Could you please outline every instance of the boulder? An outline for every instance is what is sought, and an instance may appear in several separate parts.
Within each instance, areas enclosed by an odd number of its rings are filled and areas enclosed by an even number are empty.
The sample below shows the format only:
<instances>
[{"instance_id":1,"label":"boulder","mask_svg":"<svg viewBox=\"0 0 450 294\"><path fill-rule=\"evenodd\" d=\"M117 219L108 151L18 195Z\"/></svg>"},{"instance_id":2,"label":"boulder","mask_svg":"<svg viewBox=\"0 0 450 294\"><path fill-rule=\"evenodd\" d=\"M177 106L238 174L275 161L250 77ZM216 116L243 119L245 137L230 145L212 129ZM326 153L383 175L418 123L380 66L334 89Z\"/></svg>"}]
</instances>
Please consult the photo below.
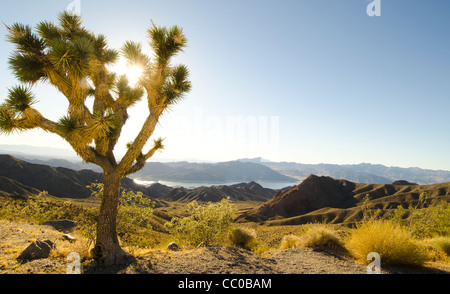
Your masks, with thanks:
<instances>
[{"instance_id":1,"label":"boulder","mask_svg":"<svg viewBox=\"0 0 450 294\"><path fill-rule=\"evenodd\" d=\"M204 248L208 247L208 246L205 242L201 242L197 247L197 249Z\"/></svg>"},{"instance_id":2,"label":"boulder","mask_svg":"<svg viewBox=\"0 0 450 294\"><path fill-rule=\"evenodd\" d=\"M63 239L69 241L69 242L73 242L77 240L76 238L68 234L63 234L62 237Z\"/></svg>"},{"instance_id":3,"label":"boulder","mask_svg":"<svg viewBox=\"0 0 450 294\"><path fill-rule=\"evenodd\" d=\"M50 240L40 241L42 240L37 240L29 245L19 256L17 259L21 262L25 262L30 261L36 259L48 258L50 251L56 247L54 243Z\"/></svg>"},{"instance_id":4,"label":"boulder","mask_svg":"<svg viewBox=\"0 0 450 294\"><path fill-rule=\"evenodd\" d=\"M167 249L172 251L176 251L180 250L180 247L174 242L170 242L172 243L168 244Z\"/></svg>"},{"instance_id":5,"label":"boulder","mask_svg":"<svg viewBox=\"0 0 450 294\"><path fill-rule=\"evenodd\" d=\"M54 220L50 221L47 221L42 224L51 226L56 229L63 232L69 232L73 230L77 225L77 222L70 220Z\"/></svg>"}]
</instances>

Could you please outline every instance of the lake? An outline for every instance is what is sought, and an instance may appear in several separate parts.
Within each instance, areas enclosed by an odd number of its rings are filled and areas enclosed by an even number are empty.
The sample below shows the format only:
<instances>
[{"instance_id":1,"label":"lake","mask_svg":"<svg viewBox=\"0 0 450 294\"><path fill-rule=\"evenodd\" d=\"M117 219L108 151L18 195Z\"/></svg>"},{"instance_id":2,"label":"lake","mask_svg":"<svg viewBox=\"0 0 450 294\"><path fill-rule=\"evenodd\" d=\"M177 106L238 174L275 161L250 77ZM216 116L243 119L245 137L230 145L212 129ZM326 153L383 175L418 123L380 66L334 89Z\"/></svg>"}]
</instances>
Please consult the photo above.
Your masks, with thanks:
<instances>
[{"instance_id":1,"label":"lake","mask_svg":"<svg viewBox=\"0 0 450 294\"><path fill-rule=\"evenodd\" d=\"M164 181L158 180L160 181L146 181L137 179L133 179L135 183L141 185L148 186L155 183L159 183L170 187L181 186L190 189L205 186L207 187L221 185L230 185L237 184L242 182L214 183L208 182L210 183L204 182L182 182ZM299 184L299 182L277 182L259 181L255 181L263 187L271 189L281 189L286 187L293 186Z\"/></svg>"}]
</instances>

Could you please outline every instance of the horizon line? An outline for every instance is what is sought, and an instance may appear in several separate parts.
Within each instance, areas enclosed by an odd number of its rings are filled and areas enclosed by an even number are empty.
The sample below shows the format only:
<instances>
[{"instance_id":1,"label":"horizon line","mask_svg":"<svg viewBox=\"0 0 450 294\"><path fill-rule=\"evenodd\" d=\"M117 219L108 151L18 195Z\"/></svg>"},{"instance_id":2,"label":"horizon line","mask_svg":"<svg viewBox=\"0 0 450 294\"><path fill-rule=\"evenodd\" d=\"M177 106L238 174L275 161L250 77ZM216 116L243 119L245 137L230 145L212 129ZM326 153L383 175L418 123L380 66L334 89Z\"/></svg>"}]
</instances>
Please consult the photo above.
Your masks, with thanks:
<instances>
[{"instance_id":1,"label":"horizon line","mask_svg":"<svg viewBox=\"0 0 450 294\"><path fill-rule=\"evenodd\" d=\"M249 158L244 158L246 157L230 160L222 160L216 161L196 159L166 159L152 162L168 163L183 162L192 163L209 164L229 162L237 161L254 160L260 160L260 162L255 162L261 164L265 162L268 163L289 163L305 165L325 165L346 166L369 165L375 165L383 166L388 168L392 168L411 169L415 168L425 170L439 171L450 172L450 169L441 169L425 168L417 166L412 166L406 167L391 165L387 165L379 163L362 162L356 163L327 163L323 162L317 163L305 163L294 161L274 161L264 158L260 156ZM32 145L20 144L0 144L0 153L5 152L17 152L17 153L29 156L39 156L49 158L70 160L68 158L82 162L82 160L73 150L64 148L45 146ZM55 155L36 153L24 153L27 151L3 150L1 148L4 147L19 147L40 148L49 148L54 150L58 150L66 152L71 154L61 155ZM31 150L26 150L29 152Z\"/></svg>"}]
</instances>

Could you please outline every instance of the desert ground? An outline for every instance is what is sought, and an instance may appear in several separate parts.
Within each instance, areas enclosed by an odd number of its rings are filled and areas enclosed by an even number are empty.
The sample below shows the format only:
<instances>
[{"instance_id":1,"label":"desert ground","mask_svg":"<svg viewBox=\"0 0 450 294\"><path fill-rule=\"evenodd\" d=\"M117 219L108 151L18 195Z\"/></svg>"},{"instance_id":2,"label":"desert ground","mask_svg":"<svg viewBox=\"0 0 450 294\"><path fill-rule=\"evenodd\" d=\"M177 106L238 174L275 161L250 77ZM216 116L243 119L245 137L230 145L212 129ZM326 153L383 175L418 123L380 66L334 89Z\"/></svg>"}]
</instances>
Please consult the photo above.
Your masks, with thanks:
<instances>
[{"instance_id":1,"label":"desert ground","mask_svg":"<svg viewBox=\"0 0 450 294\"><path fill-rule=\"evenodd\" d=\"M134 261L126 265L107 268L93 267L88 260L82 263L82 273L89 274L101 273L106 274L366 274L366 266L336 251L323 248L298 248L283 250L271 250L259 254L240 248L228 246L213 246L186 250L172 251L163 249L134 252L136 257ZM66 260L68 252L80 248L80 244L74 244L62 238L63 233L48 226L0 220L0 273L5 274L65 274L70 261ZM53 240L57 246L55 252L50 254L49 258L35 260L20 264L16 259L21 252L34 240ZM415 273L450 274L450 267L438 266L431 267L411 268L382 268L382 274Z\"/></svg>"}]
</instances>

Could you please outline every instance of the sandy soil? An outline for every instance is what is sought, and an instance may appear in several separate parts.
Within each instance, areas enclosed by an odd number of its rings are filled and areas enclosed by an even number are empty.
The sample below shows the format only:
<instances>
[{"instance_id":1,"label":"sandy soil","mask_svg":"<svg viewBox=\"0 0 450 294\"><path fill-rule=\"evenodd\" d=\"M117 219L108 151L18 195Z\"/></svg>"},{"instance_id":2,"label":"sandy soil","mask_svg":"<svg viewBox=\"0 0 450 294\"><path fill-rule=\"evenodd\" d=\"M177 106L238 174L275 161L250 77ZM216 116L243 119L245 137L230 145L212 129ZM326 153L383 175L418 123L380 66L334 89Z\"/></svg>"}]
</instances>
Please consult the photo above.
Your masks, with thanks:
<instances>
[{"instance_id":1,"label":"sandy soil","mask_svg":"<svg viewBox=\"0 0 450 294\"><path fill-rule=\"evenodd\" d=\"M177 252L154 252L149 256L145 256L140 258L130 266L126 268L117 270L121 273L132 273L137 272L161 274L335 274L339 273L362 274L366 273L366 267L347 258L321 251L316 251L310 248L302 248L280 251L274 251L266 252L262 257L246 250L234 247L208 247L204 248Z\"/></svg>"},{"instance_id":2,"label":"sandy soil","mask_svg":"<svg viewBox=\"0 0 450 294\"><path fill-rule=\"evenodd\" d=\"M162 250L154 250L140 256L133 262L125 266L119 266L106 269L92 268L85 266L82 270L86 273L137 274L145 273L154 274L366 274L366 267L347 257L331 250L323 249L299 248L281 251L277 250L266 252L261 256L240 248L222 246L224 247L209 247L175 252ZM46 226L8 222L0 219L0 273L44 273L48 274L59 273L64 274L69 262L62 256L31 261L20 265L16 260L17 256L33 241L50 239L63 247L63 242L61 237L63 233ZM450 273L450 268L433 269L425 268L418 269L396 268L382 269L382 273Z\"/></svg>"}]
</instances>

